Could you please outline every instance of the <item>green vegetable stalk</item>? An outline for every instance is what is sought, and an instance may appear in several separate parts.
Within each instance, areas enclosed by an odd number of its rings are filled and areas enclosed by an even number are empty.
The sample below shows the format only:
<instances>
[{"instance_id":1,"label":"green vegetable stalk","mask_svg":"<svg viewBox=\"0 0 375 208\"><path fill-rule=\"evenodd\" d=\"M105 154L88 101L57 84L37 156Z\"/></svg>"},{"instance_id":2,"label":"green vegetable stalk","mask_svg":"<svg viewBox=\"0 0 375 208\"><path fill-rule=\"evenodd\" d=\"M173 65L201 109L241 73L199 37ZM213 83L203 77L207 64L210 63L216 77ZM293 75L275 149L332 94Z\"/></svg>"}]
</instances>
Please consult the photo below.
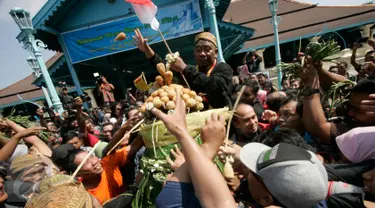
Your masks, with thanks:
<instances>
[{"instance_id":1,"label":"green vegetable stalk","mask_svg":"<svg viewBox=\"0 0 375 208\"><path fill-rule=\"evenodd\" d=\"M305 56L311 56L314 61L331 61L337 58L339 58L338 57L330 59L326 57L329 57L340 52L340 47L336 41L334 40L330 40L326 42L324 41L319 42L317 41L311 41L307 46L305 52ZM298 77L301 69L304 64L304 56L301 61L298 61L294 63L281 63L280 66L282 71L285 76L290 77Z\"/></svg>"}]
</instances>

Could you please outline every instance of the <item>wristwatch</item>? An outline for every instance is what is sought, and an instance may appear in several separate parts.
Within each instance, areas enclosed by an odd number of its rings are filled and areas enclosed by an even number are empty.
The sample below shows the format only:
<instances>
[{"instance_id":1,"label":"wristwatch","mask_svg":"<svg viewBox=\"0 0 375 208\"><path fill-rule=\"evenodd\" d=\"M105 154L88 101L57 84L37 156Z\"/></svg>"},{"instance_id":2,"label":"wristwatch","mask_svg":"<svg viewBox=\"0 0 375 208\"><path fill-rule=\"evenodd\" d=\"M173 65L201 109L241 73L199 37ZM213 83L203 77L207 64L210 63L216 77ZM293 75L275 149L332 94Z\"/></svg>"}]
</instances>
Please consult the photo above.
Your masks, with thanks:
<instances>
[{"instance_id":1,"label":"wristwatch","mask_svg":"<svg viewBox=\"0 0 375 208\"><path fill-rule=\"evenodd\" d=\"M304 97L310 96L314 94L320 94L320 89L305 88L302 93Z\"/></svg>"}]
</instances>

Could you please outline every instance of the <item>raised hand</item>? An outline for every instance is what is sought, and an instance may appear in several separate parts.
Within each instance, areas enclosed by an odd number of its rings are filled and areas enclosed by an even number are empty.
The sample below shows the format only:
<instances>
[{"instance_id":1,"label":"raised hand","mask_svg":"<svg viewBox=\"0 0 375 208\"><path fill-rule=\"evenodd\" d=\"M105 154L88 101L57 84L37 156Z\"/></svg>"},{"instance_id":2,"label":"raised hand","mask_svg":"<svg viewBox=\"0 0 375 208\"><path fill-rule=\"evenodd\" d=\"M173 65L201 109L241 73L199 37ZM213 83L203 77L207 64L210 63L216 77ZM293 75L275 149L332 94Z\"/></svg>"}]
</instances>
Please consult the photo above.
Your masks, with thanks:
<instances>
[{"instance_id":1,"label":"raised hand","mask_svg":"<svg viewBox=\"0 0 375 208\"><path fill-rule=\"evenodd\" d=\"M135 34L136 35L132 36L138 49L143 52L146 53L146 52L148 48L147 42L148 40L144 38L139 29L134 30Z\"/></svg>"},{"instance_id":2,"label":"raised hand","mask_svg":"<svg viewBox=\"0 0 375 208\"><path fill-rule=\"evenodd\" d=\"M184 134L185 133L189 134L187 129L186 122L186 115L185 108L186 110L185 104L182 100L181 96L179 91L177 89L176 94L176 106L175 110L172 114L168 115L164 113L156 108L152 108L151 112L163 122L171 134L175 135L178 138Z\"/></svg>"},{"instance_id":3,"label":"raised hand","mask_svg":"<svg viewBox=\"0 0 375 208\"><path fill-rule=\"evenodd\" d=\"M278 117L277 113L271 110L265 110L262 114L262 120L268 121L270 123L275 123L278 118Z\"/></svg>"},{"instance_id":4,"label":"raised hand","mask_svg":"<svg viewBox=\"0 0 375 208\"><path fill-rule=\"evenodd\" d=\"M307 86L315 88L320 86L319 82L319 78L317 70L317 65L319 68L320 64L314 62L310 56L306 56L308 57L305 57L304 64L302 67L302 69L299 75L300 77L304 82Z\"/></svg>"},{"instance_id":5,"label":"raised hand","mask_svg":"<svg viewBox=\"0 0 375 208\"><path fill-rule=\"evenodd\" d=\"M181 72L185 69L187 65L185 63L182 59L183 58L177 57L175 61L171 63L170 68L177 72Z\"/></svg>"},{"instance_id":6,"label":"raised hand","mask_svg":"<svg viewBox=\"0 0 375 208\"><path fill-rule=\"evenodd\" d=\"M210 117L206 119L206 123L204 127L202 128L201 133L201 137L203 142L202 146L205 150L208 155L208 156L213 157L217 154L216 153L220 146L223 142L225 138L225 134L226 130L225 125L225 118L221 115L219 115L215 113L212 113Z\"/></svg>"},{"instance_id":7,"label":"raised hand","mask_svg":"<svg viewBox=\"0 0 375 208\"><path fill-rule=\"evenodd\" d=\"M363 100L361 103L360 109L366 111L366 114L371 116L375 116L375 94L370 94L368 100Z\"/></svg>"},{"instance_id":8,"label":"raised hand","mask_svg":"<svg viewBox=\"0 0 375 208\"><path fill-rule=\"evenodd\" d=\"M170 157L165 158L170 165L172 169L172 170L176 171L185 161L185 158L183 154L180 150L176 144L174 148L175 149L171 149L171 153L175 159L173 162Z\"/></svg>"}]
</instances>

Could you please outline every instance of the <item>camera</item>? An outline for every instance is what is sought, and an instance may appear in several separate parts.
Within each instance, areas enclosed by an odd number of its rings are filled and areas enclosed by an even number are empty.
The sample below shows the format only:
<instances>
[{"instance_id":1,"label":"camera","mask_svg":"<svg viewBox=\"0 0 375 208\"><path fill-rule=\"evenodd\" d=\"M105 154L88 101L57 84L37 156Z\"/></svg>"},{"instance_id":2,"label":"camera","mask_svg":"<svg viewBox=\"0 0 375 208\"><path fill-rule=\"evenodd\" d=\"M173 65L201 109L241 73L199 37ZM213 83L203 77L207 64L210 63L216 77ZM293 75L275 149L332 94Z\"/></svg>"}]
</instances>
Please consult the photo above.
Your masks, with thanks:
<instances>
[{"instance_id":1,"label":"camera","mask_svg":"<svg viewBox=\"0 0 375 208\"><path fill-rule=\"evenodd\" d=\"M91 97L89 96L88 95L88 94L84 92L81 96L80 94L80 98L81 98L83 102L90 102L91 101Z\"/></svg>"}]
</instances>

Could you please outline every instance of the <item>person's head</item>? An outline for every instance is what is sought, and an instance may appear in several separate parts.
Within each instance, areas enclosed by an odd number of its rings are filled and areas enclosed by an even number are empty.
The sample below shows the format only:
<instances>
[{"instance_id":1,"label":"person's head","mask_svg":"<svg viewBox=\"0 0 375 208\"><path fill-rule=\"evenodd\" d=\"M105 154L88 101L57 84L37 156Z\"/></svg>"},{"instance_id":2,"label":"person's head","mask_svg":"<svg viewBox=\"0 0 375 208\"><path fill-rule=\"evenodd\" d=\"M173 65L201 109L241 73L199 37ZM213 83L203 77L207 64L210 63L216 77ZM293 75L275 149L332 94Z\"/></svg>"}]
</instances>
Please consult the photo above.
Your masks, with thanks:
<instances>
[{"instance_id":1,"label":"person's head","mask_svg":"<svg viewBox=\"0 0 375 208\"><path fill-rule=\"evenodd\" d=\"M255 81L258 82L258 79L256 74L251 74L249 78L251 81Z\"/></svg>"},{"instance_id":2,"label":"person's head","mask_svg":"<svg viewBox=\"0 0 375 208\"><path fill-rule=\"evenodd\" d=\"M241 162L245 165L248 170L248 186L250 193L256 202L263 207L267 207L273 205L284 207L312 207L324 200L327 195L328 189L328 178L327 173L322 163L318 159L315 154L294 145L281 143L272 148L263 144L257 143L249 143L242 148L240 154Z\"/></svg>"},{"instance_id":3,"label":"person's head","mask_svg":"<svg viewBox=\"0 0 375 208\"><path fill-rule=\"evenodd\" d=\"M254 101L257 97L258 92L260 88L258 82L252 80L248 80L243 84L247 86L246 87L243 93L241 100L246 103L249 104L253 104Z\"/></svg>"},{"instance_id":4,"label":"person's head","mask_svg":"<svg viewBox=\"0 0 375 208\"><path fill-rule=\"evenodd\" d=\"M266 103L269 109L275 112L278 112L280 108L281 104L287 97L286 93L282 91L275 91L277 92L273 92L267 95Z\"/></svg>"},{"instance_id":5,"label":"person's head","mask_svg":"<svg viewBox=\"0 0 375 208\"><path fill-rule=\"evenodd\" d=\"M199 34L195 37L194 46L194 54L196 61L197 65L202 68L206 69L214 64L217 57L217 52L218 52L216 39L214 35L208 32L204 32Z\"/></svg>"},{"instance_id":6,"label":"person's head","mask_svg":"<svg viewBox=\"0 0 375 208\"><path fill-rule=\"evenodd\" d=\"M244 103L239 103L236 109L235 115L233 119L233 124L236 129L243 135L247 136L252 134L258 131L258 119L256 114L252 106Z\"/></svg>"},{"instance_id":7,"label":"person's head","mask_svg":"<svg viewBox=\"0 0 375 208\"><path fill-rule=\"evenodd\" d=\"M348 64L345 62L340 62L338 65L338 74L346 77L347 76L347 72Z\"/></svg>"},{"instance_id":8,"label":"person's head","mask_svg":"<svg viewBox=\"0 0 375 208\"><path fill-rule=\"evenodd\" d=\"M62 144L71 144L78 149L80 149L81 146L83 146L83 140L79 138L79 136L77 132L72 130L64 134L62 142Z\"/></svg>"},{"instance_id":9,"label":"person's head","mask_svg":"<svg viewBox=\"0 0 375 208\"><path fill-rule=\"evenodd\" d=\"M257 78L260 85L264 85L267 79L267 75L262 73L258 73L260 74L257 74Z\"/></svg>"},{"instance_id":10,"label":"person's head","mask_svg":"<svg viewBox=\"0 0 375 208\"><path fill-rule=\"evenodd\" d=\"M368 51L365 55L365 62L371 62L375 63L375 51Z\"/></svg>"},{"instance_id":11,"label":"person's head","mask_svg":"<svg viewBox=\"0 0 375 208\"><path fill-rule=\"evenodd\" d=\"M329 71L330 72L336 74L338 74L338 66L334 65L332 66L330 66Z\"/></svg>"},{"instance_id":12,"label":"person's head","mask_svg":"<svg viewBox=\"0 0 375 208\"><path fill-rule=\"evenodd\" d=\"M135 105L137 105L135 106L139 108L142 107L144 103L141 101L137 101Z\"/></svg>"},{"instance_id":13,"label":"person's head","mask_svg":"<svg viewBox=\"0 0 375 208\"><path fill-rule=\"evenodd\" d=\"M256 58L255 53L251 51L252 52L249 52L248 58L250 63L253 63L254 62Z\"/></svg>"},{"instance_id":14,"label":"person's head","mask_svg":"<svg viewBox=\"0 0 375 208\"><path fill-rule=\"evenodd\" d=\"M104 125L103 123L102 130L103 134L105 139L108 141L110 141L112 138L112 132L114 128L113 124L111 123L105 123Z\"/></svg>"},{"instance_id":15,"label":"person's head","mask_svg":"<svg viewBox=\"0 0 375 208\"><path fill-rule=\"evenodd\" d=\"M340 151L344 156L343 161L355 163L359 163L366 160L375 159L375 149L373 148L375 144L374 135L375 137L375 127L371 127L365 127L355 128L337 137L336 138L336 142L338 147Z\"/></svg>"},{"instance_id":16,"label":"person's head","mask_svg":"<svg viewBox=\"0 0 375 208\"><path fill-rule=\"evenodd\" d=\"M86 129L89 133L93 133L95 129L95 127L93 123L90 119L86 119L85 122Z\"/></svg>"},{"instance_id":17,"label":"person's head","mask_svg":"<svg viewBox=\"0 0 375 208\"><path fill-rule=\"evenodd\" d=\"M136 108L132 109L130 109L127 114L127 116L129 119L136 116L140 116L141 115L140 111Z\"/></svg>"},{"instance_id":18,"label":"person's head","mask_svg":"<svg viewBox=\"0 0 375 208\"><path fill-rule=\"evenodd\" d=\"M52 159L54 163L60 167L60 169L64 170L68 173L73 173L80 164L89 153L85 151L76 148L70 144L65 144L60 146L53 150L52 155ZM98 176L102 173L103 169L100 162L100 159L94 156L90 156L89 158L79 171L78 175L82 176L84 180L86 175L88 177L93 176Z\"/></svg>"},{"instance_id":19,"label":"person's head","mask_svg":"<svg viewBox=\"0 0 375 208\"><path fill-rule=\"evenodd\" d=\"M39 108L36 110L36 114L40 117L42 117L44 113L44 112L43 108Z\"/></svg>"},{"instance_id":20,"label":"person's head","mask_svg":"<svg viewBox=\"0 0 375 208\"><path fill-rule=\"evenodd\" d=\"M75 129L76 128L80 127L79 126L78 123L76 119L74 119L70 121L70 127Z\"/></svg>"},{"instance_id":21,"label":"person's head","mask_svg":"<svg viewBox=\"0 0 375 208\"><path fill-rule=\"evenodd\" d=\"M290 88L290 82L289 78L284 76L282 80L282 87L284 90Z\"/></svg>"},{"instance_id":22,"label":"person's head","mask_svg":"<svg viewBox=\"0 0 375 208\"><path fill-rule=\"evenodd\" d=\"M47 129L49 132L56 133L58 130L54 122L51 121L47 123Z\"/></svg>"},{"instance_id":23,"label":"person's head","mask_svg":"<svg viewBox=\"0 0 375 208\"><path fill-rule=\"evenodd\" d=\"M299 100L298 97L294 96L290 96L282 101L279 111L279 115L278 122L281 128L282 127L293 129L299 132L303 130L303 123L302 119L303 113L303 101Z\"/></svg>"},{"instance_id":24,"label":"person's head","mask_svg":"<svg viewBox=\"0 0 375 208\"><path fill-rule=\"evenodd\" d=\"M301 84L301 79L299 78L294 78L296 79L292 79L290 82L290 87L294 89L299 89Z\"/></svg>"},{"instance_id":25,"label":"person's head","mask_svg":"<svg viewBox=\"0 0 375 208\"><path fill-rule=\"evenodd\" d=\"M68 91L66 87L62 88L62 93L65 95L69 94L68 93Z\"/></svg>"},{"instance_id":26,"label":"person's head","mask_svg":"<svg viewBox=\"0 0 375 208\"><path fill-rule=\"evenodd\" d=\"M276 131L273 132L265 138L262 138L262 140L258 140L255 142L259 142L266 145L270 147L273 147L280 143L285 143L294 145L304 149L315 153L316 149L309 145L301 135L294 130L287 128L281 128Z\"/></svg>"},{"instance_id":27,"label":"person's head","mask_svg":"<svg viewBox=\"0 0 375 208\"><path fill-rule=\"evenodd\" d=\"M273 83L271 81L267 81L264 83L263 90L264 90L268 93L274 92L273 91Z\"/></svg>"},{"instance_id":28,"label":"person's head","mask_svg":"<svg viewBox=\"0 0 375 208\"><path fill-rule=\"evenodd\" d=\"M117 103L119 104L115 105L115 115L118 119L119 118L122 116L124 110L123 107L122 103Z\"/></svg>"},{"instance_id":29,"label":"person's head","mask_svg":"<svg viewBox=\"0 0 375 208\"><path fill-rule=\"evenodd\" d=\"M366 126L375 125L375 118L374 116L370 116L366 114L367 111L360 108L361 106L361 102L364 100L368 100L369 95L375 93L375 80L367 78L363 78L365 79L360 80L357 84L351 91L351 93L348 104L348 114L358 126Z\"/></svg>"},{"instance_id":30,"label":"person's head","mask_svg":"<svg viewBox=\"0 0 375 208\"><path fill-rule=\"evenodd\" d=\"M375 76L375 53L374 51L370 51L366 53L365 58L365 63L362 68L363 68L365 76L367 75L369 77L374 78Z\"/></svg>"}]
</instances>

